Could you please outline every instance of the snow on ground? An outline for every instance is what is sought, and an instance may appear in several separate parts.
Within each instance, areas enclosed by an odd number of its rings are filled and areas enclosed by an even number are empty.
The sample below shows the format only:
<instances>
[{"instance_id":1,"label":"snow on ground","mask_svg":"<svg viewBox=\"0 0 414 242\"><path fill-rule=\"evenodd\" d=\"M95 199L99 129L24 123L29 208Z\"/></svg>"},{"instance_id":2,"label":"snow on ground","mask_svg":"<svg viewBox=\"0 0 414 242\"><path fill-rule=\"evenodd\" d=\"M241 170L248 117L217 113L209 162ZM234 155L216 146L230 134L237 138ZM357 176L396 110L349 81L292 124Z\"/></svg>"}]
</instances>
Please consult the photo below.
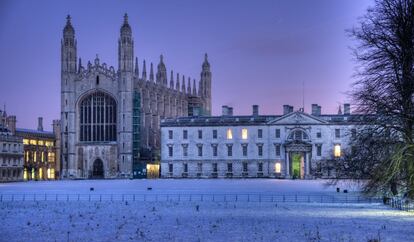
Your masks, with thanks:
<instances>
[{"instance_id":1,"label":"snow on ground","mask_svg":"<svg viewBox=\"0 0 414 242\"><path fill-rule=\"evenodd\" d=\"M128 194L146 192L148 187L152 188L151 193L228 193L330 193L336 191L336 186L326 186L327 180L288 180L266 179L157 179L155 180L76 180L70 181L66 180L60 181L36 181L12 183L0 183L0 193L12 193L16 194L23 193L40 193L59 194L88 193L91 186L94 187L94 193ZM338 185L343 189L347 189L350 191L358 191L359 186L351 182L343 181Z\"/></svg>"},{"instance_id":2,"label":"snow on ground","mask_svg":"<svg viewBox=\"0 0 414 242\"><path fill-rule=\"evenodd\" d=\"M373 238L382 241L414 241L414 214L395 210L379 204L363 204L272 202L253 202L239 201L235 202L215 201L131 201L0 201L0 241L368 241ZM308 194L335 195L335 187L325 187L325 181L275 180L268 179L234 180L219 179L215 180L161 180L104 180L33 182L0 184L0 195L35 193L52 194L129 194L136 193L201 194L243 194L247 193L264 194ZM341 183L340 187L357 192L359 186L349 183ZM94 187L96 191L90 192L89 187ZM147 187L152 187L153 191L147 191Z\"/></svg>"},{"instance_id":3,"label":"snow on ground","mask_svg":"<svg viewBox=\"0 0 414 242\"><path fill-rule=\"evenodd\" d=\"M262 203L228 203L220 202L216 203L206 202L200 203L186 202L74 202L4 202L0 204L0 225L1 235L0 240L5 241L162 241L368 241L373 238L382 241L414 241L414 216L404 212L388 209L382 206L365 204L359 205L324 204Z\"/></svg>"}]
</instances>

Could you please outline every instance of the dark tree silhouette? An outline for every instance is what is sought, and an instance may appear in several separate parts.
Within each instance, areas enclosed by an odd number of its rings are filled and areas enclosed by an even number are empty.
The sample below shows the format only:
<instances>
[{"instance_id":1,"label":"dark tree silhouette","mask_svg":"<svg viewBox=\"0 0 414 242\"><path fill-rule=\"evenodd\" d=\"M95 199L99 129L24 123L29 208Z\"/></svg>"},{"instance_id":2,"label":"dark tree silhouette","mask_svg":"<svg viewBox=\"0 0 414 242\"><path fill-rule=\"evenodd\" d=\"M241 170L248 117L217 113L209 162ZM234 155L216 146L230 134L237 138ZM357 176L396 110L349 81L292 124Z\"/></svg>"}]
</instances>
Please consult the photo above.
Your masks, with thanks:
<instances>
[{"instance_id":1,"label":"dark tree silhouette","mask_svg":"<svg viewBox=\"0 0 414 242\"><path fill-rule=\"evenodd\" d=\"M376 0L374 4L360 20L358 26L348 31L350 35L357 42L356 46L353 50L357 66L353 88L350 94L357 108L356 112L366 116L360 120L362 125L351 142L351 148L337 165L339 169L338 175L347 175L354 178L367 178L368 182L365 187L366 191L372 193L392 193L393 195L405 193L414 198L414 146L413 142L414 108L414 6L413 0Z\"/></svg>"}]
</instances>

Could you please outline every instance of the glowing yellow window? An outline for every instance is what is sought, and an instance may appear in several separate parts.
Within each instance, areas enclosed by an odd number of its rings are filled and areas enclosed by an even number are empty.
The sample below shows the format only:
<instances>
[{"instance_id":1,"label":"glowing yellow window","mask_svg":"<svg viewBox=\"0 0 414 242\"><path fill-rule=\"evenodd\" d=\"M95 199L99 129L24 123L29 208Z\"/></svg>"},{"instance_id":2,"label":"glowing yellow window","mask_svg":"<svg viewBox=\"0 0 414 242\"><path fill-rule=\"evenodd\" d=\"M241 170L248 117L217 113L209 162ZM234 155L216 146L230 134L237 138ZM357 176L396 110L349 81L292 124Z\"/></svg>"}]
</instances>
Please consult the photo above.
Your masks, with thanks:
<instances>
[{"instance_id":1,"label":"glowing yellow window","mask_svg":"<svg viewBox=\"0 0 414 242\"><path fill-rule=\"evenodd\" d=\"M44 145L44 141L43 140L39 140L38 143L38 145L43 146Z\"/></svg>"},{"instance_id":2,"label":"glowing yellow window","mask_svg":"<svg viewBox=\"0 0 414 242\"><path fill-rule=\"evenodd\" d=\"M33 161L36 162L37 160L37 152L35 151L33 155Z\"/></svg>"},{"instance_id":3,"label":"glowing yellow window","mask_svg":"<svg viewBox=\"0 0 414 242\"><path fill-rule=\"evenodd\" d=\"M51 152L48 152L48 162L55 162L55 153Z\"/></svg>"},{"instance_id":4,"label":"glowing yellow window","mask_svg":"<svg viewBox=\"0 0 414 242\"><path fill-rule=\"evenodd\" d=\"M43 169L41 168L39 168L39 179L43 179Z\"/></svg>"},{"instance_id":5,"label":"glowing yellow window","mask_svg":"<svg viewBox=\"0 0 414 242\"><path fill-rule=\"evenodd\" d=\"M35 140L30 140L30 145L37 145L37 141Z\"/></svg>"},{"instance_id":6,"label":"glowing yellow window","mask_svg":"<svg viewBox=\"0 0 414 242\"><path fill-rule=\"evenodd\" d=\"M24 175L23 176L24 180L27 180L28 178L27 170L28 169L24 168Z\"/></svg>"},{"instance_id":7,"label":"glowing yellow window","mask_svg":"<svg viewBox=\"0 0 414 242\"><path fill-rule=\"evenodd\" d=\"M47 178L50 179L54 179L55 177L55 172L53 168L48 168L47 171Z\"/></svg>"},{"instance_id":8,"label":"glowing yellow window","mask_svg":"<svg viewBox=\"0 0 414 242\"><path fill-rule=\"evenodd\" d=\"M27 151L25 153L26 159L25 159L27 163L29 160L29 151Z\"/></svg>"},{"instance_id":9,"label":"glowing yellow window","mask_svg":"<svg viewBox=\"0 0 414 242\"><path fill-rule=\"evenodd\" d=\"M227 131L227 139L232 139L233 138L232 131L233 130L229 129Z\"/></svg>"},{"instance_id":10,"label":"glowing yellow window","mask_svg":"<svg viewBox=\"0 0 414 242\"><path fill-rule=\"evenodd\" d=\"M334 155L336 158L341 156L341 148L340 144L336 144L334 147Z\"/></svg>"},{"instance_id":11,"label":"glowing yellow window","mask_svg":"<svg viewBox=\"0 0 414 242\"><path fill-rule=\"evenodd\" d=\"M243 130L242 128L242 138L243 140L247 140L248 138L248 131L245 127Z\"/></svg>"},{"instance_id":12,"label":"glowing yellow window","mask_svg":"<svg viewBox=\"0 0 414 242\"><path fill-rule=\"evenodd\" d=\"M53 142L51 141L46 141L46 146L50 147L53 146Z\"/></svg>"},{"instance_id":13,"label":"glowing yellow window","mask_svg":"<svg viewBox=\"0 0 414 242\"><path fill-rule=\"evenodd\" d=\"M44 153L46 152L41 152L41 162L44 162Z\"/></svg>"},{"instance_id":14,"label":"glowing yellow window","mask_svg":"<svg viewBox=\"0 0 414 242\"><path fill-rule=\"evenodd\" d=\"M28 145L29 144L29 140L27 139L23 139L23 143L24 145Z\"/></svg>"},{"instance_id":15,"label":"glowing yellow window","mask_svg":"<svg viewBox=\"0 0 414 242\"><path fill-rule=\"evenodd\" d=\"M275 166L275 171L276 173L280 173L281 171L281 164L280 163L276 163Z\"/></svg>"}]
</instances>

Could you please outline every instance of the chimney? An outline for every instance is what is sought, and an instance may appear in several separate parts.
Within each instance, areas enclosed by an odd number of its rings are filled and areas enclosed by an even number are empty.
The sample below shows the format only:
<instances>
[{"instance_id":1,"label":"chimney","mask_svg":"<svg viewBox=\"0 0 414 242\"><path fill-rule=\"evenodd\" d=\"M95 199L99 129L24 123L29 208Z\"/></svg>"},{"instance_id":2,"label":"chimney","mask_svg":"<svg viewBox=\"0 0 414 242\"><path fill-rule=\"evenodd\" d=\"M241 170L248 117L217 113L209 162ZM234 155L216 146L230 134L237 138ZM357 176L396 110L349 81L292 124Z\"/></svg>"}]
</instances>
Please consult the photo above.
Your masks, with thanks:
<instances>
[{"instance_id":1,"label":"chimney","mask_svg":"<svg viewBox=\"0 0 414 242\"><path fill-rule=\"evenodd\" d=\"M318 105L318 114L321 115L321 106Z\"/></svg>"},{"instance_id":2,"label":"chimney","mask_svg":"<svg viewBox=\"0 0 414 242\"><path fill-rule=\"evenodd\" d=\"M321 115L321 106L320 106L317 104L312 104L312 112L311 114L315 116L317 116Z\"/></svg>"},{"instance_id":3,"label":"chimney","mask_svg":"<svg viewBox=\"0 0 414 242\"><path fill-rule=\"evenodd\" d=\"M318 105L316 104L312 104L311 107L311 114L313 115L317 115L318 109Z\"/></svg>"},{"instance_id":4,"label":"chimney","mask_svg":"<svg viewBox=\"0 0 414 242\"><path fill-rule=\"evenodd\" d=\"M258 116L259 114L259 106L257 105L253 105L252 108L252 112L253 116Z\"/></svg>"},{"instance_id":5,"label":"chimney","mask_svg":"<svg viewBox=\"0 0 414 242\"><path fill-rule=\"evenodd\" d=\"M222 116L227 116L228 114L228 106L224 105L222 107Z\"/></svg>"},{"instance_id":6,"label":"chimney","mask_svg":"<svg viewBox=\"0 0 414 242\"><path fill-rule=\"evenodd\" d=\"M226 105L223 105L222 108L222 116L232 116L233 114L233 108Z\"/></svg>"},{"instance_id":7,"label":"chimney","mask_svg":"<svg viewBox=\"0 0 414 242\"><path fill-rule=\"evenodd\" d=\"M229 116L233 116L233 107L228 107L228 114Z\"/></svg>"},{"instance_id":8,"label":"chimney","mask_svg":"<svg viewBox=\"0 0 414 242\"><path fill-rule=\"evenodd\" d=\"M350 104L349 103L345 103L344 106L344 115L350 115L351 114L350 109Z\"/></svg>"},{"instance_id":9,"label":"chimney","mask_svg":"<svg viewBox=\"0 0 414 242\"><path fill-rule=\"evenodd\" d=\"M38 117L38 125L37 130L39 131L43 131L43 118L42 117Z\"/></svg>"},{"instance_id":10,"label":"chimney","mask_svg":"<svg viewBox=\"0 0 414 242\"><path fill-rule=\"evenodd\" d=\"M16 116L12 115L14 116L8 116L6 119L7 125L6 125L13 135L15 134L16 130Z\"/></svg>"},{"instance_id":11,"label":"chimney","mask_svg":"<svg viewBox=\"0 0 414 242\"><path fill-rule=\"evenodd\" d=\"M287 105L283 105L283 115L285 115L289 113L293 112L293 106Z\"/></svg>"}]
</instances>

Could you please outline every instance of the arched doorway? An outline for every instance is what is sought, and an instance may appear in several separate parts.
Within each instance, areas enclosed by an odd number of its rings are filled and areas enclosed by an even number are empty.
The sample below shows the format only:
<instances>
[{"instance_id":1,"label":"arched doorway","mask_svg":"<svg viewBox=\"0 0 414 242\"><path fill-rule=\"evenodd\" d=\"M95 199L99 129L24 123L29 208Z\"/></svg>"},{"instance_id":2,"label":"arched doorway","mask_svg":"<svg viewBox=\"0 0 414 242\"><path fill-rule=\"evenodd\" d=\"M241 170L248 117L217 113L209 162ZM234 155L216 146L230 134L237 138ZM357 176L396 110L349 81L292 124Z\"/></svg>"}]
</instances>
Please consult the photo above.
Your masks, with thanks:
<instances>
[{"instance_id":1,"label":"arched doorway","mask_svg":"<svg viewBox=\"0 0 414 242\"><path fill-rule=\"evenodd\" d=\"M92 178L97 179L104 178L104 172L103 163L101 159L96 159L93 164Z\"/></svg>"}]
</instances>

